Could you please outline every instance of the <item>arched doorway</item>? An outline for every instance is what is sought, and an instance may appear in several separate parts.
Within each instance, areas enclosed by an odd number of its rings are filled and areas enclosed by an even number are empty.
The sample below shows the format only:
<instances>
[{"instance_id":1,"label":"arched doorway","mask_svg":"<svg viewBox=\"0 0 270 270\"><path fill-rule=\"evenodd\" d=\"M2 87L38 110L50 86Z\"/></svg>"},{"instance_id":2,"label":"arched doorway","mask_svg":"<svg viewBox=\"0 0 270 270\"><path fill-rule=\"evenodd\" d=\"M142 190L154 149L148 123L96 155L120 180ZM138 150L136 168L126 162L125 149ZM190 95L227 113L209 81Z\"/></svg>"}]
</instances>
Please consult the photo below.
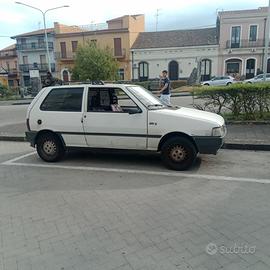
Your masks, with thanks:
<instances>
[{"instance_id":1,"label":"arched doorway","mask_svg":"<svg viewBox=\"0 0 270 270\"><path fill-rule=\"evenodd\" d=\"M201 62L200 68L201 80L202 81L206 81L211 79L211 67L212 69L211 64L212 64L211 60L207 59L203 59Z\"/></svg>"},{"instance_id":2,"label":"arched doorway","mask_svg":"<svg viewBox=\"0 0 270 270\"><path fill-rule=\"evenodd\" d=\"M246 63L246 79L249 79L254 77L255 75L255 70L256 60L254 59L248 59Z\"/></svg>"},{"instance_id":3,"label":"arched doorway","mask_svg":"<svg viewBox=\"0 0 270 270\"><path fill-rule=\"evenodd\" d=\"M69 80L69 74L68 70L63 70L62 73L62 79L64 82L68 82Z\"/></svg>"},{"instance_id":4,"label":"arched doorway","mask_svg":"<svg viewBox=\"0 0 270 270\"><path fill-rule=\"evenodd\" d=\"M149 66L147 62L140 62L139 65L139 70L138 68L139 76L139 81L147 81L149 77Z\"/></svg>"},{"instance_id":5,"label":"arched doorway","mask_svg":"<svg viewBox=\"0 0 270 270\"><path fill-rule=\"evenodd\" d=\"M234 77L238 75L239 76L243 75L242 74L242 60L237 58L233 58L225 61L225 72L227 75L234 76Z\"/></svg>"},{"instance_id":6,"label":"arched doorway","mask_svg":"<svg viewBox=\"0 0 270 270\"><path fill-rule=\"evenodd\" d=\"M173 60L173 62L172 60L169 64L169 79L172 80L178 80L179 68L178 62L177 62Z\"/></svg>"}]
</instances>

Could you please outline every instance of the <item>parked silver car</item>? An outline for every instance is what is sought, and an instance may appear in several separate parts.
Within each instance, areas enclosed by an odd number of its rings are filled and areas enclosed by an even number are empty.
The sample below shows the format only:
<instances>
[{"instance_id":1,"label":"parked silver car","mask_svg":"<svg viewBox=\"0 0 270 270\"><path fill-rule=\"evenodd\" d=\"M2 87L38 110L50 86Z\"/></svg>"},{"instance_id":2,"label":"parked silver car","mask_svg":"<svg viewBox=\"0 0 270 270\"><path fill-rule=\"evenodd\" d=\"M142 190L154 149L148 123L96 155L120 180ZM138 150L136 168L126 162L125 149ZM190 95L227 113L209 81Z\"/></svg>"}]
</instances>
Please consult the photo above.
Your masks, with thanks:
<instances>
[{"instance_id":1,"label":"parked silver car","mask_svg":"<svg viewBox=\"0 0 270 270\"><path fill-rule=\"evenodd\" d=\"M233 77L229 76L219 76L215 77L208 81L201 82L201 85L208 86L224 86L229 85L235 83L235 79Z\"/></svg>"},{"instance_id":2,"label":"parked silver car","mask_svg":"<svg viewBox=\"0 0 270 270\"><path fill-rule=\"evenodd\" d=\"M265 75L261 74L259 75L258 75L253 78L245 80L244 83L251 83L249 84L255 83L259 83L264 82L263 78L264 76ZM270 80L270 73L266 74L266 82L269 82Z\"/></svg>"}]
</instances>

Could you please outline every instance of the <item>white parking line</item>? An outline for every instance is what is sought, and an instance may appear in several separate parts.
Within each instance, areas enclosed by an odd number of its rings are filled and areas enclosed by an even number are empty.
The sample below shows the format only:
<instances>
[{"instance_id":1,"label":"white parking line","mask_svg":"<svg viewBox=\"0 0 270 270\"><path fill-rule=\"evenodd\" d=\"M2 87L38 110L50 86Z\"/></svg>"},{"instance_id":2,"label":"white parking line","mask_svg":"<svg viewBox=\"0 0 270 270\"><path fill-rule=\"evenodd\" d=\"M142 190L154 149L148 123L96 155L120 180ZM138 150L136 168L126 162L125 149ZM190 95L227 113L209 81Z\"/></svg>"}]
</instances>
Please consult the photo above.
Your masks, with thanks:
<instances>
[{"instance_id":1,"label":"white parking line","mask_svg":"<svg viewBox=\"0 0 270 270\"><path fill-rule=\"evenodd\" d=\"M175 172L167 171L155 171L143 170L129 169L115 168L99 167L69 166L53 164L38 164L15 162L19 160L32 155L37 152L32 152L27 154L17 157L1 163L1 165L14 166L36 167L37 168L48 168L52 169L53 168L57 169L70 170L83 170L87 171L106 172L119 173L134 174L138 174L158 176L174 177L202 179L216 181L229 181L244 182L248 182L266 184L270 184L270 179L251 178L241 177L235 177L215 175L193 174L192 172L190 173Z\"/></svg>"}]
</instances>

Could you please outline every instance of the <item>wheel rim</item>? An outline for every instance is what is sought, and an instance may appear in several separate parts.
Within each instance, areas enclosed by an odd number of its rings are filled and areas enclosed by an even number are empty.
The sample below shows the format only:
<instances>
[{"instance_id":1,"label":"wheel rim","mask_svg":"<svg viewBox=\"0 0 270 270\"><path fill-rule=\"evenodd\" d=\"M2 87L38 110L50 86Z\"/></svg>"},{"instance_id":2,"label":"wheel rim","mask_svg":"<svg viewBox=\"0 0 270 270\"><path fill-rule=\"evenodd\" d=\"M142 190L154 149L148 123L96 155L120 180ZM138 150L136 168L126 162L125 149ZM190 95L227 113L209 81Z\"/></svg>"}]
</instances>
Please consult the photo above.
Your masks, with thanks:
<instances>
[{"instance_id":1,"label":"wheel rim","mask_svg":"<svg viewBox=\"0 0 270 270\"><path fill-rule=\"evenodd\" d=\"M55 154L57 150L57 149L56 145L54 141L45 141L43 145L43 150L45 153L46 154L51 156Z\"/></svg>"},{"instance_id":2,"label":"wheel rim","mask_svg":"<svg viewBox=\"0 0 270 270\"><path fill-rule=\"evenodd\" d=\"M184 149L186 148L180 145L176 145L178 146L174 146L171 150L169 154L171 159L175 162L180 162L186 159L188 155L188 153L186 149Z\"/></svg>"}]
</instances>

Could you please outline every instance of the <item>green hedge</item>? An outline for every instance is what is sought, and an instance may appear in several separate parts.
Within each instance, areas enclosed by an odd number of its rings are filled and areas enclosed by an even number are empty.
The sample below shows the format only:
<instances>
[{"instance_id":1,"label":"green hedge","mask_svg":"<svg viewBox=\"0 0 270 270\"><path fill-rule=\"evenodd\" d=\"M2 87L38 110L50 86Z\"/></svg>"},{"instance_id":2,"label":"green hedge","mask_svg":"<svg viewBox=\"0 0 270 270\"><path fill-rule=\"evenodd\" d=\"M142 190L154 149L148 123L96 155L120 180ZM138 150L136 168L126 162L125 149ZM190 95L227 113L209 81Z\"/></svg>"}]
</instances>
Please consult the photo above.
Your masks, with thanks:
<instances>
[{"instance_id":1,"label":"green hedge","mask_svg":"<svg viewBox=\"0 0 270 270\"><path fill-rule=\"evenodd\" d=\"M234 84L230 86L218 87L195 87L193 90L194 99L199 99L204 101L203 105L194 105L199 109L206 110L221 114L225 114L231 113L235 117L240 117L244 119L249 120L265 119L265 115L269 115L270 109L270 83L263 83L261 84Z\"/></svg>"},{"instance_id":2,"label":"green hedge","mask_svg":"<svg viewBox=\"0 0 270 270\"><path fill-rule=\"evenodd\" d=\"M14 94L10 89L5 86L1 84L0 85L0 98L4 98L10 96Z\"/></svg>"}]
</instances>

